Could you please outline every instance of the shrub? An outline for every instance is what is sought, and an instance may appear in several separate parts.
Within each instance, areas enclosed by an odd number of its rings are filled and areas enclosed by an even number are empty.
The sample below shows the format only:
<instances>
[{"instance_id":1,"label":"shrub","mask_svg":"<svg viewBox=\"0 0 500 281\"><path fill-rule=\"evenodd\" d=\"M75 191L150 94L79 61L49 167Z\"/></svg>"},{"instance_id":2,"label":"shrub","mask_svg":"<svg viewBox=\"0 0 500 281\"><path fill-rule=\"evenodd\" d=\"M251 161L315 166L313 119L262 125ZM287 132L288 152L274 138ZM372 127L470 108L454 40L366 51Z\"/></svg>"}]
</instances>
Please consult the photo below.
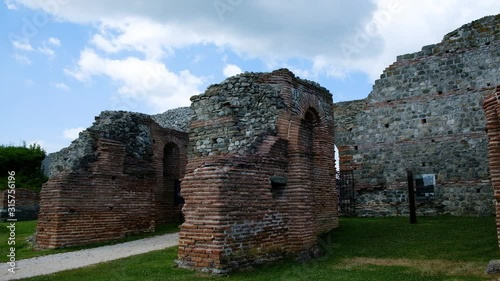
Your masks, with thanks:
<instances>
[{"instance_id":1,"label":"shrub","mask_svg":"<svg viewBox=\"0 0 500 281\"><path fill-rule=\"evenodd\" d=\"M16 188L24 188L32 190L39 191L43 183L47 181L48 177L44 176L41 166L42 160L46 157L46 153L38 144L34 144L27 146L24 142L23 146L8 146L0 145L0 190L3 190L7 188L8 171L15 171Z\"/></svg>"}]
</instances>

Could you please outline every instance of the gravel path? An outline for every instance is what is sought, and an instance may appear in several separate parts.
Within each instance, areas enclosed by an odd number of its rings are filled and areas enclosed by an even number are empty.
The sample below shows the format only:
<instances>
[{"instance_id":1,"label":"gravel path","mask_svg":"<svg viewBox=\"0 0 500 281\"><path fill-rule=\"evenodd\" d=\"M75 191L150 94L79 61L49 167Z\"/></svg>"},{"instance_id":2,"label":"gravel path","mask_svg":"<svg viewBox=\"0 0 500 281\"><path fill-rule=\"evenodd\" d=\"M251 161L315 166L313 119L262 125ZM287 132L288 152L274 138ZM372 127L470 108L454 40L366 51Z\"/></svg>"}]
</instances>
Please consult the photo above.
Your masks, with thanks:
<instances>
[{"instance_id":1,"label":"gravel path","mask_svg":"<svg viewBox=\"0 0 500 281\"><path fill-rule=\"evenodd\" d=\"M134 255L141 254L178 245L178 233L173 233L119 244L72 252L49 255L16 261L16 274L7 271L8 267L7 262L1 266L0 280L13 280L41 275L49 274L65 270L83 267L99 263L118 259Z\"/></svg>"}]
</instances>

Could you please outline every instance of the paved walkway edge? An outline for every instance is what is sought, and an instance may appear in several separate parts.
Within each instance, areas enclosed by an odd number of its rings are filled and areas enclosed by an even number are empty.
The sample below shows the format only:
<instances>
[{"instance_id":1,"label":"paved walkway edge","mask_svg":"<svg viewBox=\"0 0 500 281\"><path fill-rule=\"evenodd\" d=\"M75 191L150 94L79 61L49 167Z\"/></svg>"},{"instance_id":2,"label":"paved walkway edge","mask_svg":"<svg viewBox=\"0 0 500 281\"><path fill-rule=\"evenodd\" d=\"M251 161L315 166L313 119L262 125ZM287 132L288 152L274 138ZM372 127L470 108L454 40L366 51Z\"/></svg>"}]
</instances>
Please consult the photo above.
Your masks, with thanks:
<instances>
[{"instance_id":1,"label":"paved walkway edge","mask_svg":"<svg viewBox=\"0 0 500 281\"><path fill-rule=\"evenodd\" d=\"M175 246L178 244L178 233L173 233L113 245L100 247L72 252L55 254L16 261L16 269L14 274L8 271L9 265L6 263L1 267L0 280L13 280L30 277L49 274L61 271L78 268L127 257Z\"/></svg>"}]
</instances>

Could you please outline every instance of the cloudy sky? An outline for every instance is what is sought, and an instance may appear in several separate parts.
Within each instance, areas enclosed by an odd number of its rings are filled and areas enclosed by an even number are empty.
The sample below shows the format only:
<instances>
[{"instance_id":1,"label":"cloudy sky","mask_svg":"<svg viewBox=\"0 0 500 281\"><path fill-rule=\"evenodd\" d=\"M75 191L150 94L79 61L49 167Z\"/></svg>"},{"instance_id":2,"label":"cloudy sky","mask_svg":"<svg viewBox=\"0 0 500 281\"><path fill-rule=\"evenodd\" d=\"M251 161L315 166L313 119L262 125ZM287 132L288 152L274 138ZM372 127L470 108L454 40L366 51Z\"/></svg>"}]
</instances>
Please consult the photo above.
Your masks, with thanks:
<instances>
[{"instance_id":1,"label":"cloudy sky","mask_svg":"<svg viewBox=\"0 0 500 281\"><path fill-rule=\"evenodd\" d=\"M386 67L395 61L397 55L419 51L422 46L439 42L445 34L475 19L488 15L500 13L500 0L412 0L408 1L386 0L373 1L363 0L155 0L3 0L0 6L0 81L2 85L2 120L0 124L0 144L39 143L50 153L68 145L82 129L88 127L102 110L128 110L151 114L182 106L188 106L190 96L203 92L208 85L220 82L227 77L246 71L269 71L285 67L301 77L316 81L331 91L335 101L360 99L368 96L373 83Z\"/></svg>"}]
</instances>

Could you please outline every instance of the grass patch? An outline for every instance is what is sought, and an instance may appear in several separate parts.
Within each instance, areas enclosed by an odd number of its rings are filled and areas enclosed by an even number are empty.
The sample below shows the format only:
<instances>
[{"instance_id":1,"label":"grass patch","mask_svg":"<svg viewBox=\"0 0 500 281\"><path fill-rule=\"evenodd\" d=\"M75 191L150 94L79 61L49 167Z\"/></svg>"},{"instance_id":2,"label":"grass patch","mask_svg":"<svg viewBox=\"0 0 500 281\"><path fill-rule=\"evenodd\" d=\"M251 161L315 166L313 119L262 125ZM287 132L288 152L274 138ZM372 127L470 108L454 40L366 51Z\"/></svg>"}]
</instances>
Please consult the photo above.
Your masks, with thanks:
<instances>
[{"instance_id":1,"label":"grass patch","mask_svg":"<svg viewBox=\"0 0 500 281\"><path fill-rule=\"evenodd\" d=\"M412 225L408 223L408 218L358 218L342 219L340 228L335 231L334 238L338 237L334 242L339 248L336 254L340 257L363 257L388 258L437 259L456 261L472 261L487 262L498 255L497 238L494 217L423 217L418 219L418 224ZM349 247L345 247L344 243L349 243ZM350 237L345 240L341 237Z\"/></svg>"},{"instance_id":2,"label":"grass patch","mask_svg":"<svg viewBox=\"0 0 500 281\"><path fill-rule=\"evenodd\" d=\"M496 276L486 276L484 272L487 262L492 259L499 259L494 218L437 217L439 218L419 218L419 225L409 225L406 218L341 218L341 228L332 232L333 239L328 247L326 256L306 263L300 264L290 259L272 264L260 266L251 271L235 273L227 277L213 276L174 267L173 262L177 254L176 247L118 260L80 269L27 279L32 281L53 280L121 280L247 280L351 280L355 281L378 280L417 281L492 280Z\"/></svg>"},{"instance_id":3,"label":"grass patch","mask_svg":"<svg viewBox=\"0 0 500 281\"><path fill-rule=\"evenodd\" d=\"M339 269L350 269L367 265L408 267L417 269L419 272L431 275L442 274L451 276L458 275L466 276L468 275L479 276L483 274L484 270L484 263L479 262L463 261L458 262L445 260L435 260L401 259L364 258L360 257L350 258L342 259L342 262L335 267Z\"/></svg>"},{"instance_id":4,"label":"grass patch","mask_svg":"<svg viewBox=\"0 0 500 281\"><path fill-rule=\"evenodd\" d=\"M32 245L26 241L28 237L32 236L36 230L37 220L25 221L16 222L16 259L19 260L40 256L59 253L74 251L96 247L121 243L159 235L177 232L179 231L178 224L162 224L156 227L155 232L127 236L121 239L106 242L96 243L80 246L76 246L60 249L51 249L36 251L32 249ZM9 236L9 231L7 227L10 223L4 222L0 224L0 246L0 262L8 262L8 257L7 256L10 247L7 243Z\"/></svg>"}]
</instances>

